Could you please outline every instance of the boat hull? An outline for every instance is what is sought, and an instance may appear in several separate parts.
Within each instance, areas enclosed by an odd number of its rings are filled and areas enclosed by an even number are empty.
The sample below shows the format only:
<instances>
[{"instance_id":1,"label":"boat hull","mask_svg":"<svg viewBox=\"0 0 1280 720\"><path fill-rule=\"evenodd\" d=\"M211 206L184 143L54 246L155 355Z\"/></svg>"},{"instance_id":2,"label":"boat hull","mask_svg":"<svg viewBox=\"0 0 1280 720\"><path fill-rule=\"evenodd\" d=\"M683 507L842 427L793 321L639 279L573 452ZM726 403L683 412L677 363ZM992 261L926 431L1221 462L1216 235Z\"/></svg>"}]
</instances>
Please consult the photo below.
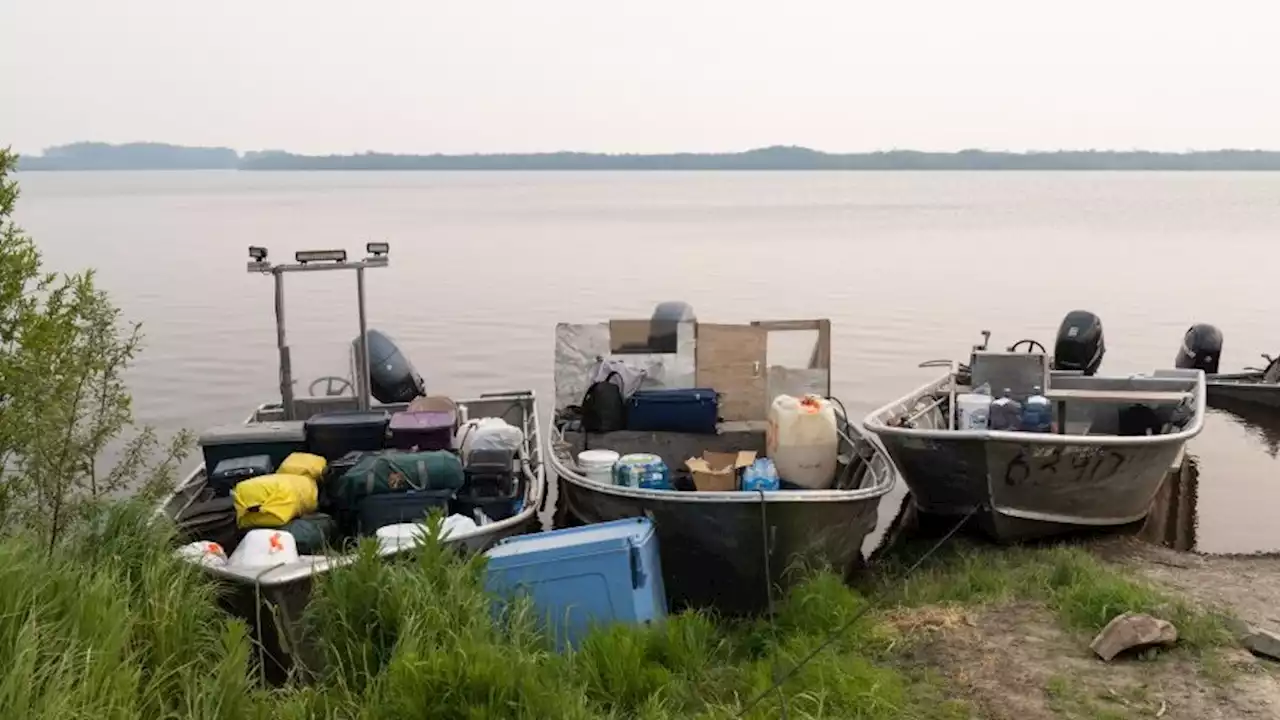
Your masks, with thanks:
<instances>
[{"instance_id":1,"label":"boat hull","mask_svg":"<svg viewBox=\"0 0 1280 720\"><path fill-rule=\"evenodd\" d=\"M952 429L938 399L956 387L951 374L932 382L868 415L863 427L877 436L897 466L919 510L930 515L958 516L973 515L979 527L997 541L1014 542L1073 532L1125 526L1145 518L1167 474L1181 462L1186 442L1201 431L1206 403L1204 375L1198 371L1161 371L1151 378L1089 378L1066 381L1079 385L1095 384L1118 394L1145 384L1184 391L1193 398L1194 413L1178 431L1160 435L1060 434ZM1063 422L1076 426L1102 425L1109 414L1114 421L1115 405L1102 402L1101 407L1069 412ZM1171 408L1156 412L1167 422ZM931 409L916 411L923 403Z\"/></svg>"},{"instance_id":2,"label":"boat hull","mask_svg":"<svg viewBox=\"0 0 1280 720\"><path fill-rule=\"evenodd\" d=\"M675 607L712 607L727 614L749 614L767 609L770 588L787 588L800 568L825 566L847 577L863 565L862 542L875 528L879 497L839 502L801 503L775 502L696 503L659 499L615 496L570 479L560 483L561 497L571 515L582 523L594 523L639 516L650 517L657 529L664 579L670 603Z\"/></svg>"},{"instance_id":3,"label":"boat hull","mask_svg":"<svg viewBox=\"0 0 1280 720\"><path fill-rule=\"evenodd\" d=\"M199 565L206 572L216 577L225 589L222 601L226 609L250 622L265 652L264 663L273 679L282 679L290 672L314 672L322 668L322 661L304 632L303 615L310 601L315 577L354 561L354 553L317 556L255 572L244 569ZM537 401L533 392L518 391L485 395L476 400L462 401L473 417L501 417L524 431L525 443L520 452L526 486L525 505L517 515L442 541L466 555L483 552L505 538L537 530L540 522L538 516L546 497L547 482ZM158 513L180 525L185 509L204 492L205 468L200 465L158 509ZM316 412L352 410L353 398L340 397L313 404ZM277 403L260 406L245 423L279 420L281 411ZM398 547L383 546L379 554L388 557L413 553L411 544ZM377 406L392 412L405 409L404 404Z\"/></svg>"},{"instance_id":4,"label":"boat hull","mask_svg":"<svg viewBox=\"0 0 1280 720\"><path fill-rule=\"evenodd\" d=\"M918 508L928 514L958 516L974 513L979 528L999 541L1016 542L1092 528L1123 526L1144 519L1168 471L1181 456L1181 443L1153 445L1045 445L1033 442L921 439L888 437L882 441L901 472Z\"/></svg>"},{"instance_id":5,"label":"boat hull","mask_svg":"<svg viewBox=\"0 0 1280 720\"><path fill-rule=\"evenodd\" d=\"M1245 404L1269 409L1280 410L1280 384L1264 383L1244 378L1235 380L1210 376L1206 384L1208 403L1213 407L1228 409L1233 405Z\"/></svg>"},{"instance_id":6,"label":"boat hull","mask_svg":"<svg viewBox=\"0 0 1280 720\"><path fill-rule=\"evenodd\" d=\"M551 469L558 478L559 502L572 521L594 523L641 516L650 518L655 524L669 603L674 607L710 607L728 615L753 614L768 609L771 590L783 591L804 574L800 570L824 567L848 577L864 564L862 545L875 528L880 499L895 486L897 473L885 452L861 436L855 442L859 450L848 454L860 466L850 470L862 480L855 489L814 491L788 490L767 493L666 491L604 485L583 477L570 460L570 444L562 442L548 454Z\"/></svg>"}]
</instances>

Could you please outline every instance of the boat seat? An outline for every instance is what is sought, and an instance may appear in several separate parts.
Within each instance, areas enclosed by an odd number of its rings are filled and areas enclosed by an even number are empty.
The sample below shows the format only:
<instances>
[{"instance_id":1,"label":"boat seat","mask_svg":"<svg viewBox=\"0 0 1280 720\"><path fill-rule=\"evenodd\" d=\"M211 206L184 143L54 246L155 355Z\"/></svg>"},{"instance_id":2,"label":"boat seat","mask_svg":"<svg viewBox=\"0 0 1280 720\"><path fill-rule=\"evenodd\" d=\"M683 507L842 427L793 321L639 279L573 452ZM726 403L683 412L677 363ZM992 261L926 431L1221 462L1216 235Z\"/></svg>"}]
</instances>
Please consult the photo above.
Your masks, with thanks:
<instances>
[{"instance_id":1,"label":"boat seat","mask_svg":"<svg viewBox=\"0 0 1280 720\"><path fill-rule=\"evenodd\" d=\"M1070 400L1143 404L1159 404L1180 403L1191 394L1185 391L1120 390L1068 389L1051 389L1044 393L1049 400L1064 402Z\"/></svg>"},{"instance_id":2,"label":"boat seat","mask_svg":"<svg viewBox=\"0 0 1280 720\"><path fill-rule=\"evenodd\" d=\"M1031 394L1037 386L1043 391L1049 387L1049 368L1046 356L1040 353L973 351L970 363L971 386L976 389L987 383L993 397L1000 397L1005 389L1009 389L1013 397L1021 401Z\"/></svg>"},{"instance_id":3,"label":"boat seat","mask_svg":"<svg viewBox=\"0 0 1280 720\"><path fill-rule=\"evenodd\" d=\"M1056 407L1056 417L1063 419L1073 418L1078 422L1080 418L1099 418L1098 412L1077 412L1069 417L1066 405L1069 401L1074 405L1083 404L1116 406L1121 405L1179 405L1191 395L1185 391L1149 390L1062 389L1051 389L1044 394ZM1093 421L1086 424L1083 432L1079 426L1069 428L1066 420L1059 420L1059 433L1088 434L1095 424ZM1120 431L1121 422L1113 429L1104 430L1099 434L1112 434ZM1115 418L1119 418L1112 413L1108 413L1107 419ZM1108 422L1101 425L1110 425L1114 423Z\"/></svg>"}]
</instances>

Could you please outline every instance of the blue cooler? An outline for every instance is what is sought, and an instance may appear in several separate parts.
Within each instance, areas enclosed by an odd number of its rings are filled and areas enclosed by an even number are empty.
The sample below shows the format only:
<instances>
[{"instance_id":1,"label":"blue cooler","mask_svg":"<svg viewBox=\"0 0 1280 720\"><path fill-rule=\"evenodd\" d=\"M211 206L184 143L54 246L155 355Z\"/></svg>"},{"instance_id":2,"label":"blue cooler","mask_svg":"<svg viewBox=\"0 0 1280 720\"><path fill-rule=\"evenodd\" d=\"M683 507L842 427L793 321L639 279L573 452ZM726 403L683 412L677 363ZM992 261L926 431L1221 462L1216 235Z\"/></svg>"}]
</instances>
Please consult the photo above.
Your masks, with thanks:
<instances>
[{"instance_id":1,"label":"blue cooler","mask_svg":"<svg viewBox=\"0 0 1280 720\"><path fill-rule=\"evenodd\" d=\"M524 591L530 595L536 612L547 620L546 629L553 635L557 648L577 646L592 626L620 622L638 624L660 621L668 614L655 530L649 518L636 518L507 538L486 553L488 564L485 584L488 591L508 599Z\"/></svg>"}]
</instances>

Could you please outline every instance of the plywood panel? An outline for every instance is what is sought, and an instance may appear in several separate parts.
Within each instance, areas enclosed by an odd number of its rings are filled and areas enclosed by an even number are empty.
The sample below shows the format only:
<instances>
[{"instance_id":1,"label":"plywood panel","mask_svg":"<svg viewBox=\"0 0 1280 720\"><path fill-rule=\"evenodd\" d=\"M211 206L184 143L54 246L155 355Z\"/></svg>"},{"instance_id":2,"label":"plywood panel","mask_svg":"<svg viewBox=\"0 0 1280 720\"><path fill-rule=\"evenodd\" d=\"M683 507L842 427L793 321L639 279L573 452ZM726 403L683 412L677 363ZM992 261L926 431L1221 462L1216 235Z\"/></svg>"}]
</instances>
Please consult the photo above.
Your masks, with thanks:
<instances>
[{"instance_id":1,"label":"plywood panel","mask_svg":"<svg viewBox=\"0 0 1280 720\"><path fill-rule=\"evenodd\" d=\"M725 421L759 420L767 416L766 396L767 388L767 333L763 328L746 325L719 325L699 323L697 330L697 386L716 389L721 395L720 416Z\"/></svg>"},{"instance_id":2,"label":"plywood panel","mask_svg":"<svg viewBox=\"0 0 1280 720\"><path fill-rule=\"evenodd\" d=\"M628 365L647 372L642 388L687 388L695 385L695 344L696 326L694 322L681 322L677 329L677 348L675 353L611 354L610 322L586 324L557 324L554 373L556 410L580 403L587 387L590 371L600 357L620 359Z\"/></svg>"}]
</instances>

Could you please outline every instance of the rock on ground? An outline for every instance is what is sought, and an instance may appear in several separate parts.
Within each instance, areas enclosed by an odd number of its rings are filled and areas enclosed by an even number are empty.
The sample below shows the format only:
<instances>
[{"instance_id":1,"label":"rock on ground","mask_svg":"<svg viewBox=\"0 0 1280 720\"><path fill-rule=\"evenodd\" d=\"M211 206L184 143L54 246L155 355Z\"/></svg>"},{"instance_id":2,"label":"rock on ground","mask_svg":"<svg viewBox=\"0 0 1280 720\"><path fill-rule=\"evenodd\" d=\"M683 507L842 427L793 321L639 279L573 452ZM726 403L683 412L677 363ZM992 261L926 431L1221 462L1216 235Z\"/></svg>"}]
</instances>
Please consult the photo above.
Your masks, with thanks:
<instances>
[{"instance_id":1,"label":"rock on ground","mask_svg":"<svg viewBox=\"0 0 1280 720\"><path fill-rule=\"evenodd\" d=\"M1110 621L1091 643L1091 649L1105 661L1109 661L1125 651L1162 645L1167 646L1175 644L1178 636L1175 626L1170 622L1143 614L1133 613L1123 613Z\"/></svg>"}]
</instances>

